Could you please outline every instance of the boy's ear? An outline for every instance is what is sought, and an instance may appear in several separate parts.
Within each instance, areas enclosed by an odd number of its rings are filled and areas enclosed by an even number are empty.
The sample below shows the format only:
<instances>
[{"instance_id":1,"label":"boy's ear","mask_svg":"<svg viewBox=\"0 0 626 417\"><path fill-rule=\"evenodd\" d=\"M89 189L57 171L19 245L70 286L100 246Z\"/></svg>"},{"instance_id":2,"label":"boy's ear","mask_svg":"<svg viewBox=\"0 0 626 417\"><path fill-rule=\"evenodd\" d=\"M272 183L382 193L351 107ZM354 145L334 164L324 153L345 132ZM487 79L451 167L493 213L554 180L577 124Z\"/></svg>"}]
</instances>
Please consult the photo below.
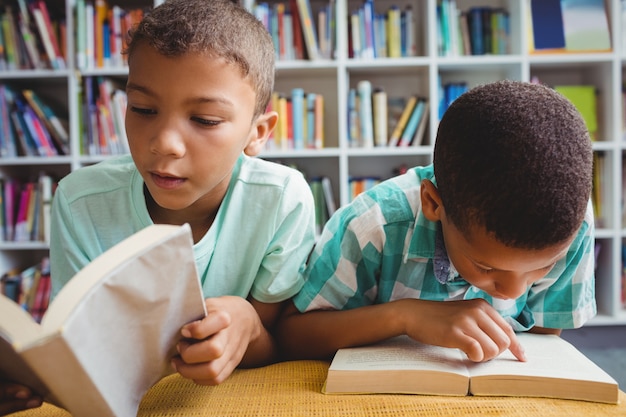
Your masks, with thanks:
<instances>
[{"instance_id":1,"label":"boy's ear","mask_svg":"<svg viewBox=\"0 0 626 417\"><path fill-rule=\"evenodd\" d=\"M276 126L278 121L278 114L274 111L270 111L258 116L255 122L254 132L250 140L244 149L245 154L249 156L256 156L262 151L270 135Z\"/></svg>"},{"instance_id":2,"label":"boy's ear","mask_svg":"<svg viewBox=\"0 0 626 417\"><path fill-rule=\"evenodd\" d=\"M436 222L441 220L444 212L443 207L439 193L435 185L429 180L425 179L421 181L420 194L422 207L422 211L425 217L432 222Z\"/></svg>"}]
</instances>

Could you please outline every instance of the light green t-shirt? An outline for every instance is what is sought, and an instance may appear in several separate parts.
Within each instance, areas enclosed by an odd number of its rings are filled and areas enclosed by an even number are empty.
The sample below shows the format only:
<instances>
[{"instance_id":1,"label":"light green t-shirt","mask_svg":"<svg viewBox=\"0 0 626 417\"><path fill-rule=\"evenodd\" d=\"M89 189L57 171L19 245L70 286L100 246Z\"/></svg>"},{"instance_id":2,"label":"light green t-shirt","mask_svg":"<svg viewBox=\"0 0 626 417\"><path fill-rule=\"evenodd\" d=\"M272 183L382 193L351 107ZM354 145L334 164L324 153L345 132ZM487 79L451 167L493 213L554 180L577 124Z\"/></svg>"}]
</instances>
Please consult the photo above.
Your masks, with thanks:
<instances>
[{"instance_id":1,"label":"light green t-shirt","mask_svg":"<svg viewBox=\"0 0 626 417\"><path fill-rule=\"evenodd\" d=\"M293 296L302 286L301 270L314 243L314 204L310 188L300 172L278 164L242 155L235 165L229 187L212 226L203 238L194 245L194 254L205 298L224 295L251 296L263 303L280 302ZM99 255L132 234L152 224L144 197L144 182L129 155L109 159L98 164L76 170L61 180L53 198L50 253L53 297L81 269Z\"/></svg>"}]
</instances>

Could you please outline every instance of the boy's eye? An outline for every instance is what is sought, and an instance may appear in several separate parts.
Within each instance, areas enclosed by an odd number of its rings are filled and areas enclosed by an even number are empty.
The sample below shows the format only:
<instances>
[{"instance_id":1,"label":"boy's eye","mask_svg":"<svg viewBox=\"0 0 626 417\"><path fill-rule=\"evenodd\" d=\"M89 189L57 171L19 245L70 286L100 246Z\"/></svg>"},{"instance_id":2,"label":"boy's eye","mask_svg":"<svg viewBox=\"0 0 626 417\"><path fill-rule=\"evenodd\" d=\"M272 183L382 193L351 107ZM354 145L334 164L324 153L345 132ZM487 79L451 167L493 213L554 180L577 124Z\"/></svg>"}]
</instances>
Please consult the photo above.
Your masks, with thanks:
<instances>
[{"instance_id":1,"label":"boy's eye","mask_svg":"<svg viewBox=\"0 0 626 417\"><path fill-rule=\"evenodd\" d=\"M217 120L213 120L197 117L193 117L190 119L202 125L207 126L216 126L221 122Z\"/></svg>"},{"instance_id":2,"label":"boy's eye","mask_svg":"<svg viewBox=\"0 0 626 417\"><path fill-rule=\"evenodd\" d=\"M152 109L136 107L137 106L130 106L130 110L135 113L142 115L151 115L156 114L156 111L152 110Z\"/></svg>"},{"instance_id":3,"label":"boy's eye","mask_svg":"<svg viewBox=\"0 0 626 417\"><path fill-rule=\"evenodd\" d=\"M485 274L490 273L494 270L482 267L476 264L474 264L474 267L480 272Z\"/></svg>"}]
</instances>

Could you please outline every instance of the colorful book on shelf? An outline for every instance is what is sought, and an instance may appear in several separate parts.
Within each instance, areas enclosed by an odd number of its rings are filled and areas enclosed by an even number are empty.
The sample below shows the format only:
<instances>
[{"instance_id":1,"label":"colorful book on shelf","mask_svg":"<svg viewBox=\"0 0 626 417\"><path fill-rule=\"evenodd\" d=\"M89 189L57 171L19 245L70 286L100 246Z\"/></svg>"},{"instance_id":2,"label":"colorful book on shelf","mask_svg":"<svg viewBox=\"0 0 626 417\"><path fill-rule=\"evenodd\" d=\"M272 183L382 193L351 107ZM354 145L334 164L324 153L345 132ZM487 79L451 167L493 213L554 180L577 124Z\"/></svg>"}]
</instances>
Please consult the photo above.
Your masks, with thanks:
<instances>
[{"instance_id":1,"label":"colorful book on shelf","mask_svg":"<svg viewBox=\"0 0 626 417\"><path fill-rule=\"evenodd\" d=\"M361 147L366 148L372 148L374 145L373 118L372 95L373 91L371 82L367 80L362 80L357 83L357 89L358 110L360 125L359 124L361 141Z\"/></svg>"},{"instance_id":2,"label":"colorful book on shelf","mask_svg":"<svg viewBox=\"0 0 626 417\"><path fill-rule=\"evenodd\" d=\"M54 145L59 154L65 155L69 155L69 134L64 124L57 115L33 90L27 89L22 90L22 95L30 106L35 112L39 118L45 125L54 142Z\"/></svg>"},{"instance_id":3,"label":"colorful book on shelf","mask_svg":"<svg viewBox=\"0 0 626 417\"><path fill-rule=\"evenodd\" d=\"M418 101L418 96L411 96L406 101L405 106L395 126L389 139L388 146L393 147L397 146L409 120L413 112L415 105Z\"/></svg>"},{"instance_id":4,"label":"colorful book on shelf","mask_svg":"<svg viewBox=\"0 0 626 417\"><path fill-rule=\"evenodd\" d=\"M533 38L534 44L532 46L534 50L552 50L565 48L565 34L563 24L561 0L531 0L529 5L531 13L531 19Z\"/></svg>"},{"instance_id":5,"label":"colorful book on shelf","mask_svg":"<svg viewBox=\"0 0 626 417\"><path fill-rule=\"evenodd\" d=\"M597 139L598 124L597 115L597 98L596 87L592 85L557 85L553 88L570 100L581 114L584 120L590 135L593 140Z\"/></svg>"},{"instance_id":6,"label":"colorful book on shelf","mask_svg":"<svg viewBox=\"0 0 626 417\"><path fill-rule=\"evenodd\" d=\"M406 126L403 131L398 142L398 146L405 147L410 145L414 138L419 125L421 121L424 116L426 107L427 99L422 97L418 97L417 101L407 122Z\"/></svg>"},{"instance_id":7,"label":"colorful book on shelf","mask_svg":"<svg viewBox=\"0 0 626 417\"><path fill-rule=\"evenodd\" d=\"M30 10L39 32L40 37L51 66L54 69L65 69L66 67L65 59L62 54L60 44L46 4L43 0L36 0L29 3L28 2Z\"/></svg>"},{"instance_id":8,"label":"colorful book on shelf","mask_svg":"<svg viewBox=\"0 0 626 417\"><path fill-rule=\"evenodd\" d=\"M149 388L164 376L173 372L170 364L183 325L206 316L205 305L193 255L193 243L190 226L151 225L124 240L101 255L76 274L49 305L39 326L18 304L0 295L0 372L9 379L26 385L45 396L46 400L66 409L75 416L124 417L136 415L140 401Z\"/></svg>"},{"instance_id":9,"label":"colorful book on shelf","mask_svg":"<svg viewBox=\"0 0 626 417\"><path fill-rule=\"evenodd\" d=\"M469 361L464 353L458 349L424 345L405 336L394 338L378 344L353 348L340 349L332 360L323 390L327 394L393 393L457 396L507 396L542 397L581 400L614 404L618 403L619 391L617 382L608 374L567 341L555 335L543 335L523 333L517 336L524 347L527 358L526 362L518 361L508 350L489 362L477 363Z\"/></svg>"},{"instance_id":10,"label":"colorful book on shelf","mask_svg":"<svg viewBox=\"0 0 626 417\"><path fill-rule=\"evenodd\" d=\"M531 52L555 53L572 52L602 52L611 50L610 32L604 0L531 0L530 6L532 33Z\"/></svg>"},{"instance_id":11,"label":"colorful book on shelf","mask_svg":"<svg viewBox=\"0 0 626 417\"><path fill-rule=\"evenodd\" d=\"M303 34L305 47L307 52L307 56L309 60L316 60L320 59L319 49L317 39L317 32L314 23L310 0L296 0L299 16Z\"/></svg>"},{"instance_id":12,"label":"colorful book on shelf","mask_svg":"<svg viewBox=\"0 0 626 417\"><path fill-rule=\"evenodd\" d=\"M562 6L562 13L565 42L565 48L569 51L575 51L579 52L590 51L611 51L611 43L609 25L607 19L605 0L561 0Z\"/></svg>"},{"instance_id":13,"label":"colorful book on shelf","mask_svg":"<svg viewBox=\"0 0 626 417\"><path fill-rule=\"evenodd\" d=\"M418 124L416 131L410 144L412 146L419 146L423 145L426 135L426 130L430 117L430 101L427 99L423 99L425 100L422 115Z\"/></svg>"},{"instance_id":14,"label":"colorful book on shelf","mask_svg":"<svg viewBox=\"0 0 626 417\"><path fill-rule=\"evenodd\" d=\"M388 102L387 93L381 88L377 88L373 90L372 99L373 126L374 140L374 146L386 146L388 139Z\"/></svg>"},{"instance_id":15,"label":"colorful book on shelf","mask_svg":"<svg viewBox=\"0 0 626 417\"><path fill-rule=\"evenodd\" d=\"M325 147L325 126L324 122L325 104L324 96L321 94L315 94L314 111L315 116L314 119L315 126L314 127L314 134L313 141L315 149L321 149Z\"/></svg>"}]
</instances>

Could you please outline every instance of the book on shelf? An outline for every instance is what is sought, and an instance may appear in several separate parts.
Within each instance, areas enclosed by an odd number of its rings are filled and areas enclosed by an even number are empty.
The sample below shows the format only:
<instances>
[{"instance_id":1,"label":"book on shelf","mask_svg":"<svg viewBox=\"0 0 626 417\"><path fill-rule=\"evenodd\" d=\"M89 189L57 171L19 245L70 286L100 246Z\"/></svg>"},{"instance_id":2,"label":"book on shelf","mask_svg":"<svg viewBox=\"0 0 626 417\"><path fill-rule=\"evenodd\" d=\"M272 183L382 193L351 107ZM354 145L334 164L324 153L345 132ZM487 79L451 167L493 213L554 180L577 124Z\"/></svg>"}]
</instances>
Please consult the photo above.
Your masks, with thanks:
<instances>
[{"instance_id":1,"label":"book on shelf","mask_svg":"<svg viewBox=\"0 0 626 417\"><path fill-rule=\"evenodd\" d=\"M76 274L50 303L41 323L37 324L19 305L4 296L0 297L0 373L5 378L31 387L48 401L66 409L74 416L96 415L102 417L124 417L136 415L142 397L153 384L172 371L169 362L176 351L175 346L180 339L180 329L184 324L204 317L206 311L193 254L190 226L151 225L124 240L98 257Z\"/></svg>"},{"instance_id":2,"label":"book on shelf","mask_svg":"<svg viewBox=\"0 0 626 417\"><path fill-rule=\"evenodd\" d=\"M565 48L569 51L611 51L611 46L610 32L605 5L605 0L562 0L563 25L565 41Z\"/></svg>"},{"instance_id":3,"label":"book on shelf","mask_svg":"<svg viewBox=\"0 0 626 417\"><path fill-rule=\"evenodd\" d=\"M8 271L0 277L0 293L12 300L29 313L38 324L47 308L51 290L50 279L49 259L45 257L39 262L21 271L14 269Z\"/></svg>"},{"instance_id":4,"label":"book on shelf","mask_svg":"<svg viewBox=\"0 0 626 417\"><path fill-rule=\"evenodd\" d=\"M388 102L387 93L381 88L375 88L372 95L373 130L374 140L374 146L386 146L388 139Z\"/></svg>"},{"instance_id":5,"label":"book on shelf","mask_svg":"<svg viewBox=\"0 0 626 417\"><path fill-rule=\"evenodd\" d=\"M418 97L414 95L407 99L404 108L393 130L388 142L388 146L393 147L397 146L399 142L403 132L413 112L414 107L418 101Z\"/></svg>"},{"instance_id":6,"label":"book on shelf","mask_svg":"<svg viewBox=\"0 0 626 417\"><path fill-rule=\"evenodd\" d=\"M46 3L42 0L36 0L28 3L29 7L37 28L47 57L53 69L66 69L65 59L62 54L57 34L54 28Z\"/></svg>"},{"instance_id":7,"label":"book on shelf","mask_svg":"<svg viewBox=\"0 0 626 417\"><path fill-rule=\"evenodd\" d=\"M428 113L424 110L426 110L427 99L423 97L418 97L417 101L413 109L405 127L399 139L398 146L404 147L409 146L416 136L417 130L422 120L426 117L428 117ZM416 139L421 143L421 138Z\"/></svg>"},{"instance_id":8,"label":"book on shelf","mask_svg":"<svg viewBox=\"0 0 626 417\"><path fill-rule=\"evenodd\" d=\"M568 342L558 336L525 333L517 335L525 350L527 362L518 361L508 350L490 361L479 363L471 362L461 350L422 344L404 336L398 337L373 345L338 350L331 363L323 390L327 394L392 393L457 396L507 396L542 397L589 401L615 404L618 402L619 391L618 382Z\"/></svg>"},{"instance_id":9,"label":"book on shelf","mask_svg":"<svg viewBox=\"0 0 626 417\"><path fill-rule=\"evenodd\" d=\"M373 118L372 99L372 85L370 81L366 80L362 80L357 83L357 95L358 111L360 124L359 126L360 130L361 146L364 148L372 148L374 145Z\"/></svg>"},{"instance_id":10,"label":"book on shelf","mask_svg":"<svg viewBox=\"0 0 626 417\"><path fill-rule=\"evenodd\" d=\"M530 10L530 22L531 26L529 44L531 52L586 52L611 51L610 31L607 17L605 0L532 0L527 6Z\"/></svg>"},{"instance_id":11,"label":"book on shelf","mask_svg":"<svg viewBox=\"0 0 626 417\"><path fill-rule=\"evenodd\" d=\"M45 125L54 143L54 145L59 154L65 155L69 155L69 134L66 128L67 121L62 121L52 109L41 99L37 93L30 89L22 89L22 95L30 106L35 112L39 118Z\"/></svg>"},{"instance_id":12,"label":"book on shelf","mask_svg":"<svg viewBox=\"0 0 626 417\"><path fill-rule=\"evenodd\" d=\"M598 128L597 111L597 88L593 85L557 85L553 88L572 102L583 118L590 135L593 140L597 139Z\"/></svg>"},{"instance_id":13,"label":"book on shelf","mask_svg":"<svg viewBox=\"0 0 626 417\"><path fill-rule=\"evenodd\" d=\"M322 59L319 52L317 32L314 22L310 1L308 0L296 0L297 7L297 11L299 14L299 19L301 26L308 59L311 60L315 60Z\"/></svg>"}]
</instances>

